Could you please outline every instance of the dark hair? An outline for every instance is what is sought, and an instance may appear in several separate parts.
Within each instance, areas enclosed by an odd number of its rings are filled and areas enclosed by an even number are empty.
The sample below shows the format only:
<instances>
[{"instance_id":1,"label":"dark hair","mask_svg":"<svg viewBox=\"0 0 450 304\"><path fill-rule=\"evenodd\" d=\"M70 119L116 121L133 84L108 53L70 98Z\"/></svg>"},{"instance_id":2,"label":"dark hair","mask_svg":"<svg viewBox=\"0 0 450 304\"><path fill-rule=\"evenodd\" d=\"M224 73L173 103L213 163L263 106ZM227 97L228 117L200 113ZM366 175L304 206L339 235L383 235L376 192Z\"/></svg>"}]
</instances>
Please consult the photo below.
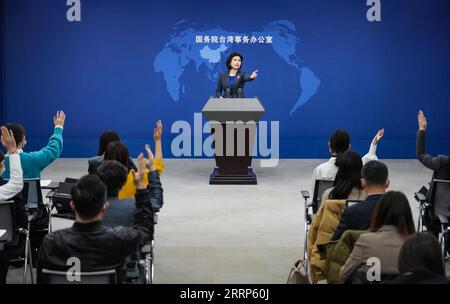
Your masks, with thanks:
<instances>
[{"instance_id":1,"label":"dark hair","mask_svg":"<svg viewBox=\"0 0 450 304\"><path fill-rule=\"evenodd\" d=\"M243 62L244 59L242 55L236 52L232 52L234 53L231 53L228 57L226 61L226 68L227 66L228 70L231 70L231 62L233 58L237 56L240 57L241 61L242 62ZM242 65L241 63L241 68L242 66Z\"/></svg>"},{"instance_id":2,"label":"dark hair","mask_svg":"<svg viewBox=\"0 0 450 304\"><path fill-rule=\"evenodd\" d=\"M383 163L379 161L373 160L374 161L370 161L363 166L361 175L364 179L368 185L385 185L387 181L388 177L388 170L387 166Z\"/></svg>"},{"instance_id":3,"label":"dark hair","mask_svg":"<svg viewBox=\"0 0 450 304\"><path fill-rule=\"evenodd\" d=\"M25 130L23 126L21 124L17 124L13 123L15 124L7 124L5 125L8 130L12 130L14 137L15 140L17 145L23 142L25 134Z\"/></svg>"},{"instance_id":4,"label":"dark hair","mask_svg":"<svg viewBox=\"0 0 450 304\"><path fill-rule=\"evenodd\" d=\"M117 197L124 184L126 183L128 171L126 167L120 163L116 161L104 161L97 170L97 173L100 178L105 184L107 188L107 197Z\"/></svg>"},{"instance_id":5,"label":"dark hair","mask_svg":"<svg viewBox=\"0 0 450 304\"><path fill-rule=\"evenodd\" d=\"M438 240L431 233L427 232L428 233L416 233L407 238L400 251L399 256L398 266L400 273L415 272L424 272L445 275L445 270L443 265L442 252Z\"/></svg>"},{"instance_id":6,"label":"dark hair","mask_svg":"<svg viewBox=\"0 0 450 304\"><path fill-rule=\"evenodd\" d=\"M332 134L329 140L330 145L330 149L335 152L339 155L345 152L349 149L350 143L350 136L348 132L342 129L336 129Z\"/></svg>"},{"instance_id":7,"label":"dark hair","mask_svg":"<svg viewBox=\"0 0 450 304\"><path fill-rule=\"evenodd\" d=\"M128 150L126 146L121 142L116 141L118 142L113 142L109 143L106 149L105 154L104 160L116 160L127 168L127 170L130 170L129 158L130 159Z\"/></svg>"},{"instance_id":8,"label":"dark hair","mask_svg":"<svg viewBox=\"0 0 450 304\"><path fill-rule=\"evenodd\" d=\"M103 132L99 140L98 156L103 155L105 152L107 145L112 142L119 141L120 141L119 135L114 131L108 131L110 130Z\"/></svg>"},{"instance_id":9,"label":"dark hair","mask_svg":"<svg viewBox=\"0 0 450 304\"><path fill-rule=\"evenodd\" d=\"M0 164L4 159L4 154L1 150L0 153Z\"/></svg>"},{"instance_id":10,"label":"dark hair","mask_svg":"<svg viewBox=\"0 0 450 304\"><path fill-rule=\"evenodd\" d=\"M370 228L370 231L375 232L385 225L392 225L397 227L399 233L404 237L406 237L415 232L414 223L411 210L408 199L406 197L402 192L396 191L389 191L380 198L373 212Z\"/></svg>"},{"instance_id":11,"label":"dark hair","mask_svg":"<svg viewBox=\"0 0 450 304\"><path fill-rule=\"evenodd\" d=\"M79 216L83 218L88 219L92 218L99 214L103 207L106 201L106 187L97 175L86 175L80 179L77 183L71 190L71 195L76 211Z\"/></svg>"},{"instance_id":12,"label":"dark hair","mask_svg":"<svg viewBox=\"0 0 450 304\"><path fill-rule=\"evenodd\" d=\"M361 177L362 161L361 157L358 153L351 151L347 151L340 156L336 161L338 169L333 185L334 187L330 194L329 199L347 199L351 192L353 188L362 189L361 184Z\"/></svg>"}]
</instances>

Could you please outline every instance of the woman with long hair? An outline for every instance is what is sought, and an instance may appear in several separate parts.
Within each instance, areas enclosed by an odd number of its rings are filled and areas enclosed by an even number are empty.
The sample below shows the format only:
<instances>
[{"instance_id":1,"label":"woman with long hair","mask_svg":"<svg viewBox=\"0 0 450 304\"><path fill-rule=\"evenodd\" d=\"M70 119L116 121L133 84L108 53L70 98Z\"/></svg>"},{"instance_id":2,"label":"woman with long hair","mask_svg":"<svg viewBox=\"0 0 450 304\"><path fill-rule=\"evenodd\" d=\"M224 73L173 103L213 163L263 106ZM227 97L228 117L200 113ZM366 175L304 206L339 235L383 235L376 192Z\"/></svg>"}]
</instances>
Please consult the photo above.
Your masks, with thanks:
<instances>
[{"instance_id":1,"label":"woman with long hair","mask_svg":"<svg viewBox=\"0 0 450 304\"><path fill-rule=\"evenodd\" d=\"M400 250L407 238L415 232L414 223L411 210L408 199L402 192L390 191L383 195L375 208L372 218L371 224L368 232L361 235L355 244L351 253L346 262L340 271L340 276L342 281L346 281L359 267L367 263L368 259L375 258L379 260L381 268L381 273L387 273L391 274L399 272L398 267L398 258Z\"/></svg>"}]
</instances>

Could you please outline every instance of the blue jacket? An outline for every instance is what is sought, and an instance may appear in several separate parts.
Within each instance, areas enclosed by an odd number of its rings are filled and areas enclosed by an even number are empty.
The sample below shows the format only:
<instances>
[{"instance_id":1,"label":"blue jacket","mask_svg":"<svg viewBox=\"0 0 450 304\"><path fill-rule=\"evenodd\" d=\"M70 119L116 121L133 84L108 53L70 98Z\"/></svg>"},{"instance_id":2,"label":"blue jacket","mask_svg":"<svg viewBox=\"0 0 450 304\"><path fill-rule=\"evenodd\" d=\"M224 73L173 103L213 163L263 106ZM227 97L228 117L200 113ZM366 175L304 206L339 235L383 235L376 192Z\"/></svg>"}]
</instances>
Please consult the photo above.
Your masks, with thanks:
<instances>
[{"instance_id":1,"label":"blue jacket","mask_svg":"<svg viewBox=\"0 0 450 304\"><path fill-rule=\"evenodd\" d=\"M41 176L41 171L51 164L52 162L60 156L63 149L63 129L59 127L55 127L54 133L50 138L47 146L38 151L28 152L20 152L21 163L23 171L23 179L40 178ZM5 158L5 171L1 178L8 180L10 177L9 162L9 158L7 155Z\"/></svg>"}]
</instances>

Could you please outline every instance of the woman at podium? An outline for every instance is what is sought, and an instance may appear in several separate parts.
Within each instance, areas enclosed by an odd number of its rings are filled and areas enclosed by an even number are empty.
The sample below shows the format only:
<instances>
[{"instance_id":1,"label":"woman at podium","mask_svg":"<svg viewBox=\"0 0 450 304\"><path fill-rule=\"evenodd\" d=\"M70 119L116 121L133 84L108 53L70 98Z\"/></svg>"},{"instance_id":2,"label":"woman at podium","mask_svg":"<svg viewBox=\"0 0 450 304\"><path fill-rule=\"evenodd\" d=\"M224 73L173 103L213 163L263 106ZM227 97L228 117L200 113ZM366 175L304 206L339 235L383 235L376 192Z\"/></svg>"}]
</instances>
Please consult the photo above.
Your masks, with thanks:
<instances>
[{"instance_id":1,"label":"woman at podium","mask_svg":"<svg viewBox=\"0 0 450 304\"><path fill-rule=\"evenodd\" d=\"M223 74L222 74L218 81L216 92L216 98L244 98L244 86L245 82L249 81L253 81L257 76L257 70L255 71L249 76L245 73L241 72L243 57L242 55L236 52L232 52L229 56L226 61L226 65L229 71Z\"/></svg>"}]
</instances>

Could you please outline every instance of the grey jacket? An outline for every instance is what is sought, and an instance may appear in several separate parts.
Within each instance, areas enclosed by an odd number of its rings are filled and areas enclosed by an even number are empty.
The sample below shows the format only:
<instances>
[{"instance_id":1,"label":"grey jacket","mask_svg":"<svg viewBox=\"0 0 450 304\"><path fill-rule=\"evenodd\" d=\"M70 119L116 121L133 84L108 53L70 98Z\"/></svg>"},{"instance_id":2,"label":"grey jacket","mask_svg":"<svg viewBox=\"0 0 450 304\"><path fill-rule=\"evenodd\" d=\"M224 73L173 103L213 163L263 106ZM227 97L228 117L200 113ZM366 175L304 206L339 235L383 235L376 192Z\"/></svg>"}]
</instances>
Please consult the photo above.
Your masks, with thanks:
<instances>
[{"instance_id":1,"label":"grey jacket","mask_svg":"<svg viewBox=\"0 0 450 304\"><path fill-rule=\"evenodd\" d=\"M381 273L398 273L398 256L401 248L404 242L404 238L399 234L397 229L395 226L385 225L376 232L370 232L362 234L356 242L350 255L343 266L340 271L340 276L343 281L352 276L355 271L361 266L367 262L369 258L374 257L379 259L381 264Z\"/></svg>"}]
</instances>

